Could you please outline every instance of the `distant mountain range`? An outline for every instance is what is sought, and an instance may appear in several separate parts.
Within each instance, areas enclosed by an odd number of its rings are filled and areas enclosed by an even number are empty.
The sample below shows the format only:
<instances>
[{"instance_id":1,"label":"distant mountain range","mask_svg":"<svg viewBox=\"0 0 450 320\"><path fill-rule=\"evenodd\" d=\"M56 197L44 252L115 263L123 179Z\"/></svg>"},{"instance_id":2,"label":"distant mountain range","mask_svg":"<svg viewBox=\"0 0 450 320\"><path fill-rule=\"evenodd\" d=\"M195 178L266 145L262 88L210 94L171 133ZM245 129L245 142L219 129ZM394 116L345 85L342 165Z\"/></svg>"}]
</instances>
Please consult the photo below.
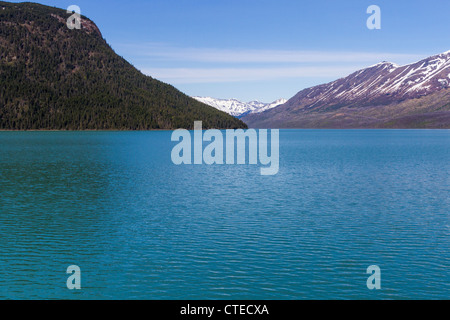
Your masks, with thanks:
<instances>
[{"instance_id":1,"label":"distant mountain range","mask_svg":"<svg viewBox=\"0 0 450 320\"><path fill-rule=\"evenodd\" d=\"M271 103L264 103L259 101L243 102L239 101L235 99L217 99L209 97L192 97L201 102L211 106L217 109L225 112L235 117L240 118L248 114L259 113L264 111L269 110L283 104L288 100L284 99L279 99Z\"/></svg>"},{"instance_id":2,"label":"distant mountain range","mask_svg":"<svg viewBox=\"0 0 450 320\"><path fill-rule=\"evenodd\" d=\"M134 130L192 128L195 120L203 120L203 128L246 128L245 124L238 119L189 97L172 86L144 75L121 57L116 54L103 38L101 32L93 22L86 17L81 16L81 30L70 30L66 24L69 14L64 10L32 3L10 3L0 1L0 129L15 130L42 129L73 130L97 129L118 130Z\"/></svg>"},{"instance_id":3,"label":"distant mountain range","mask_svg":"<svg viewBox=\"0 0 450 320\"><path fill-rule=\"evenodd\" d=\"M448 51L411 64L400 66L387 62L383 62L355 72L348 76L329 83L302 90L284 104L263 112L247 114L241 119L251 127L270 128L450 128L450 51Z\"/></svg>"}]
</instances>

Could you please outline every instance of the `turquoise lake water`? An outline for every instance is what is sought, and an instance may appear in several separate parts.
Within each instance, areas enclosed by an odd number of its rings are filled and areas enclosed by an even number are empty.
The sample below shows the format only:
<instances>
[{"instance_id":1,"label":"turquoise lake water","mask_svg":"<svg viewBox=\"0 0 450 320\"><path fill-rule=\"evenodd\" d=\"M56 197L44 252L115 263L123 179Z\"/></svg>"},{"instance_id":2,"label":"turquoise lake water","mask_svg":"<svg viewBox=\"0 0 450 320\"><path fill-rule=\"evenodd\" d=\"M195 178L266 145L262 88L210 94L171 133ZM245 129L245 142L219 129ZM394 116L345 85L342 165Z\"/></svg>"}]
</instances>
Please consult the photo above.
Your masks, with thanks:
<instances>
[{"instance_id":1,"label":"turquoise lake water","mask_svg":"<svg viewBox=\"0 0 450 320\"><path fill-rule=\"evenodd\" d=\"M0 132L0 299L31 299L450 299L450 130L280 130L280 169L276 176L261 176L258 165L174 165L171 160L171 132ZM77 264L81 269L81 290L68 291L66 267ZM381 290L368 290L366 268L377 264L381 269Z\"/></svg>"}]
</instances>

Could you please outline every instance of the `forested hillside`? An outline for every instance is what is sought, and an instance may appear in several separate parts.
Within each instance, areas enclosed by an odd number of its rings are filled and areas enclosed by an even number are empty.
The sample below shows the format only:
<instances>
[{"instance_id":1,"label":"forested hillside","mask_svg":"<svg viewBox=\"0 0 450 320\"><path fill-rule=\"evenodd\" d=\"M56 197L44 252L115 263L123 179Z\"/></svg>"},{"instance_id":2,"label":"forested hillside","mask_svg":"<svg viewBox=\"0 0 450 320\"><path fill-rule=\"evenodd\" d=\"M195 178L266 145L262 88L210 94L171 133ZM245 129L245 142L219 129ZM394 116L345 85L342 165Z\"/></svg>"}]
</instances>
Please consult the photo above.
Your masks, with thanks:
<instances>
[{"instance_id":1,"label":"forested hillside","mask_svg":"<svg viewBox=\"0 0 450 320\"><path fill-rule=\"evenodd\" d=\"M70 30L66 25L66 21L69 16L65 10L29 3L15 4L0 1L0 129L22 130L35 129L80 130L91 129L95 130L106 129L133 130L156 129L192 128L195 120L203 120L203 128L246 128L244 123L227 114L197 101L180 92L176 88L144 75L115 53L103 38L97 26L86 17L82 17L82 30Z\"/></svg>"}]
</instances>

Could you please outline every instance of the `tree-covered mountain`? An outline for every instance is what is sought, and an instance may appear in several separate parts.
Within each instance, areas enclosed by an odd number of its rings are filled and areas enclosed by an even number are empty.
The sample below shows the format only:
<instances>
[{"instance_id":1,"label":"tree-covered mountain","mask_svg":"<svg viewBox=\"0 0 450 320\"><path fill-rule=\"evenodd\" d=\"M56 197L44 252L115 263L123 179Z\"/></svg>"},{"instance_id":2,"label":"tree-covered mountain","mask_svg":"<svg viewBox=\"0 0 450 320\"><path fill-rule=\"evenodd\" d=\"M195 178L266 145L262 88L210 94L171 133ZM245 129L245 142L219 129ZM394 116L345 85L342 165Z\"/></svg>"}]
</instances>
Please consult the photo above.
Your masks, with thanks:
<instances>
[{"instance_id":1,"label":"tree-covered mountain","mask_svg":"<svg viewBox=\"0 0 450 320\"><path fill-rule=\"evenodd\" d=\"M203 128L245 128L246 124L229 115L197 101L180 92L176 88L144 75L113 51L104 39L96 25L86 17L82 16L80 29L69 29L66 24L69 14L64 10L33 3L16 3L0 2L0 129L22 130L33 129L96 130L105 129L132 130L192 128L195 120L203 120Z\"/></svg>"}]
</instances>

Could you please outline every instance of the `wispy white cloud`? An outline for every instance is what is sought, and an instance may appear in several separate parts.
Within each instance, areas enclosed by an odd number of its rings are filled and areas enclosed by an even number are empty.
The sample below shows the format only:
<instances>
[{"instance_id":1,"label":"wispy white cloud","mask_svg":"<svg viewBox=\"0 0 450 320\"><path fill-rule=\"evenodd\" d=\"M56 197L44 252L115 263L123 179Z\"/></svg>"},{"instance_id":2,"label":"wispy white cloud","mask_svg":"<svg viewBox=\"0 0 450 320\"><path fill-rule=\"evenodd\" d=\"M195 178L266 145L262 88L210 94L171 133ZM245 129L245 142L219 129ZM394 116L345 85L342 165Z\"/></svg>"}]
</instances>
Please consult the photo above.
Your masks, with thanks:
<instances>
[{"instance_id":1,"label":"wispy white cloud","mask_svg":"<svg viewBox=\"0 0 450 320\"><path fill-rule=\"evenodd\" d=\"M333 79L347 75L357 70L381 61L389 61L401 64L413 62L425 57L425 55L395 53L365 52L314 51L237 49L201 48L182 48L159 43L137 44L123 44L118 46L119 51L131 56L143 73L172 84L210 83L289 79L296 78L326 78ZM164 67L169 64L175 67Z\"/></svg>"},{"instance_id":2,"label":"wispy white cloud","mask_svg":"<svg viewBox=\"0 0 450 320\"><path fill-rule=\"evenodd\" d=\"M326 63L331 62L350 63L359 62L372 62L389 61L401 64L407 62L411 62L425 57L426 55L394 53L381 52L325 51L276 50L254 49L230 49L208 48L184 48L155 43L137 45L123 44L119 46L121 50L127 51L141 58L149 58L167 61L178 61L212 63L302 63L321 62Z\"/></svg>"},{"instance_id":3,"label":"wispy white cloud","mask_svg":"<svg viewBox=\"0 0 450 320\"><path fill-rule=\"evenodd\" d=\"M275 68L148 68L142 69L142 72L153 77L166 82L174 84L201 83L235 82L246 81L271 80L293 78L303 78L307 77L314 78L326 78L330 77L335 78L341 77L349 74L360 68L356 66L337 67L311 66L309 67L301 67L289 68L285 67Z\"/></svg>"}]
</instances>

